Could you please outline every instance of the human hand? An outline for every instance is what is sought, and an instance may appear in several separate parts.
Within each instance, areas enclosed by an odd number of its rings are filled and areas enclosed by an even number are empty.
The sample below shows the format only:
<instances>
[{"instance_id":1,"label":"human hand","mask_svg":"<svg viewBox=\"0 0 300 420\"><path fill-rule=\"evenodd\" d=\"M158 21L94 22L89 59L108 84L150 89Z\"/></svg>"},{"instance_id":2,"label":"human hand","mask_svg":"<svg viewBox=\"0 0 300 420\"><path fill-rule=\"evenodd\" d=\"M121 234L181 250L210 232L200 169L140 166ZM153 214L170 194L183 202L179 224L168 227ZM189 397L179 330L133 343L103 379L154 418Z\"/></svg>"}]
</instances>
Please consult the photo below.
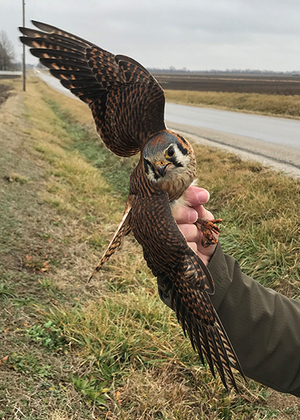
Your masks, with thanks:
<instances>
[{"instance_id":1,"label":"human hand","mask_svg":"<svg viewBox=\"0 0 300 420\"><path fill-rule=\"evenodd\" d=\"M214 220L214 216L202 206L209 201L210 196L207 190L193 186L190 186L186 191L184 195L184 199L188 203L188 207L183 205L176 206L173 212L173 215L177 223L179 228L185 237L189 246L195 251L206 265L207 265L216 248L216 245L211 245L205 249L202 245L201 242L203 234L194 224L198 218L206 220ZM218 235L214 234L217 239Z\"/></svg>"}]
</instances>

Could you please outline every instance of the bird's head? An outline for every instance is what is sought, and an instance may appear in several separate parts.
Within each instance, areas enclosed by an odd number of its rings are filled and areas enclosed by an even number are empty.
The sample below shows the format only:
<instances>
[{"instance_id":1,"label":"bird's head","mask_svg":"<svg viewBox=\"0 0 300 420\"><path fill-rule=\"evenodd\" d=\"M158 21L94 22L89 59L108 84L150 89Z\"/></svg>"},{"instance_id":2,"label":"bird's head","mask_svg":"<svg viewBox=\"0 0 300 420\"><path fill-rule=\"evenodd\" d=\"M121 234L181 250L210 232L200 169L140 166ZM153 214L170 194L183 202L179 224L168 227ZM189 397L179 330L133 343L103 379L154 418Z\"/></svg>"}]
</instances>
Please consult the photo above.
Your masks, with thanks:
<instances>
[{"instance_id":1,"label":"bird's head","mask_svg":"<svg viewBox=\"0 0 300 420\"><path fill-rule=\"evenodd\" d=\"M169 199L172 200L179 198L193 181L196 174L196 161L193 149L189 143L184 138L177 134L170 131L163 131L150 138L144 149L143 154L144 167L146 175L150 182L169 194Z\"/></svg>"}]
</instances>

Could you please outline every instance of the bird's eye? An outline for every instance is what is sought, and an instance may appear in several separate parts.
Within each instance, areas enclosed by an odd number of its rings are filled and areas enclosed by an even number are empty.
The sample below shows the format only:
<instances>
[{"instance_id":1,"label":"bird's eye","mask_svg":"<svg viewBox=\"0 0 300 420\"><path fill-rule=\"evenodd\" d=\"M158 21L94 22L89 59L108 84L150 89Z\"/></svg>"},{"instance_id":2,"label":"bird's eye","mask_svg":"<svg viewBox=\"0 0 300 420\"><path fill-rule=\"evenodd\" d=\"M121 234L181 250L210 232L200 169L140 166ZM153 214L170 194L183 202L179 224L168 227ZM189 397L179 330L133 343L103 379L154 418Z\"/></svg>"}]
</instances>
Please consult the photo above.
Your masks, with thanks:
<instances>
[{"instance_id":1,"label":"bird's eye","mask_svg":"<svg viewBox=\"0 0 300 420\"><path fill-rule=\"evenodd\" d=\"M170 147L166 152L165 157L168 158L172 158L175 154L174 148L172 147Z\"/></svg>"}]
</instances>

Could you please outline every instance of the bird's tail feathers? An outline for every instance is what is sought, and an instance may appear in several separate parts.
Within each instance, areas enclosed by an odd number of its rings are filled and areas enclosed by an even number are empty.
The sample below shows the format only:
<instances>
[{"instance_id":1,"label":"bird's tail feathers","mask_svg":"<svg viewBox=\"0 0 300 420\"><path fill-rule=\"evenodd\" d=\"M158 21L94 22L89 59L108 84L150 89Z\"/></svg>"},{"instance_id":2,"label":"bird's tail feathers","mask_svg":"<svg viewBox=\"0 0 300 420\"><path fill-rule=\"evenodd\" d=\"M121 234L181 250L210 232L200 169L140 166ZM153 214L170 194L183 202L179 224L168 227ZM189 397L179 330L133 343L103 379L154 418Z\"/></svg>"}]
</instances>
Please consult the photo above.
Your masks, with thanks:
<instances>
[{"instance_id":1,"label":"bird's tail feathers","mask_svg":"<svg viewBox=\"0 0 300 420\"><path fill-rule=\"evenodd\" d=\"M112 239L104 253L99 263L96 267L91 275L88 280L88 283L92 279L97 272L99 272L102 267L109 259L121 245L123 239L131 230L130 224L131 212L131 204L127 203L123 217Z\"/></svg>"},{"instance_id":2,"label":"bird's tail feathers","mask_svg":"<svg viewBox=\"0 0 300 420\"><path fill-rule=\"evenodd\" d=\"M193 349L198 353L202 363L204 364L204 356L214 377L216 369L226 389L228 389L227 380L237 390L236 382L232 371L232 367L238 370L244 377L242 368L223 326L217 314L212 305L208 294L204 291L200 292L202 305L201 306L202 318L187 307L180 296L179 292L169 278L168 286L170 287L171 299L171 304L176 313L178 321L182 327L184 334L189 336Z\"/></svg>"},{"instance_id":3,"label":"bird's tail feathers","mask_svg":"<svg viewBox=\"0 0 300 420\"><path fill-rule=\"evenodd\" d=\"M239 371L241 375L245 378L242 367L237 356L228 336L221 322L217 313L215 311L215 315L216 319L215 321L216 329L216 333L219 337L218 342L222 343L223 351L225 353L228 360L231 366L235 369Z\"/></svg>"}]
</instances>

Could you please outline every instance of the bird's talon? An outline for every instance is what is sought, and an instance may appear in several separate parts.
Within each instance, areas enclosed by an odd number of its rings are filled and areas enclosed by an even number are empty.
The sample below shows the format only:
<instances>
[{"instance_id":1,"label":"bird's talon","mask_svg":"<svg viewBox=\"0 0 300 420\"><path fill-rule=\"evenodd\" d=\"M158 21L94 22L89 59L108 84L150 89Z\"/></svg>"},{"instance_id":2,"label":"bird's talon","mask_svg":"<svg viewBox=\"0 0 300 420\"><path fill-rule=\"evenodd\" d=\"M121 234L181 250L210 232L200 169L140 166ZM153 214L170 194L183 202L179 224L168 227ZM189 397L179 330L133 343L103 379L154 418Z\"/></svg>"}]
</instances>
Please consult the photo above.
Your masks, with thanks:
<instances>
[{"instance_id":1,"label":"bird's talon","mask_svg":"<svg viewBox=\"0 0 300 420\"><path fill-rule=\"evenodd\" d=\"M204 220L199 218L195 223L196 227L202 231L203 235L203 237L201 241L202 246L205 248L218 243L218 239L212 234L219 234L220 230L217 224L222 222L222 219Z\"/></svg>"}]
</instances>

